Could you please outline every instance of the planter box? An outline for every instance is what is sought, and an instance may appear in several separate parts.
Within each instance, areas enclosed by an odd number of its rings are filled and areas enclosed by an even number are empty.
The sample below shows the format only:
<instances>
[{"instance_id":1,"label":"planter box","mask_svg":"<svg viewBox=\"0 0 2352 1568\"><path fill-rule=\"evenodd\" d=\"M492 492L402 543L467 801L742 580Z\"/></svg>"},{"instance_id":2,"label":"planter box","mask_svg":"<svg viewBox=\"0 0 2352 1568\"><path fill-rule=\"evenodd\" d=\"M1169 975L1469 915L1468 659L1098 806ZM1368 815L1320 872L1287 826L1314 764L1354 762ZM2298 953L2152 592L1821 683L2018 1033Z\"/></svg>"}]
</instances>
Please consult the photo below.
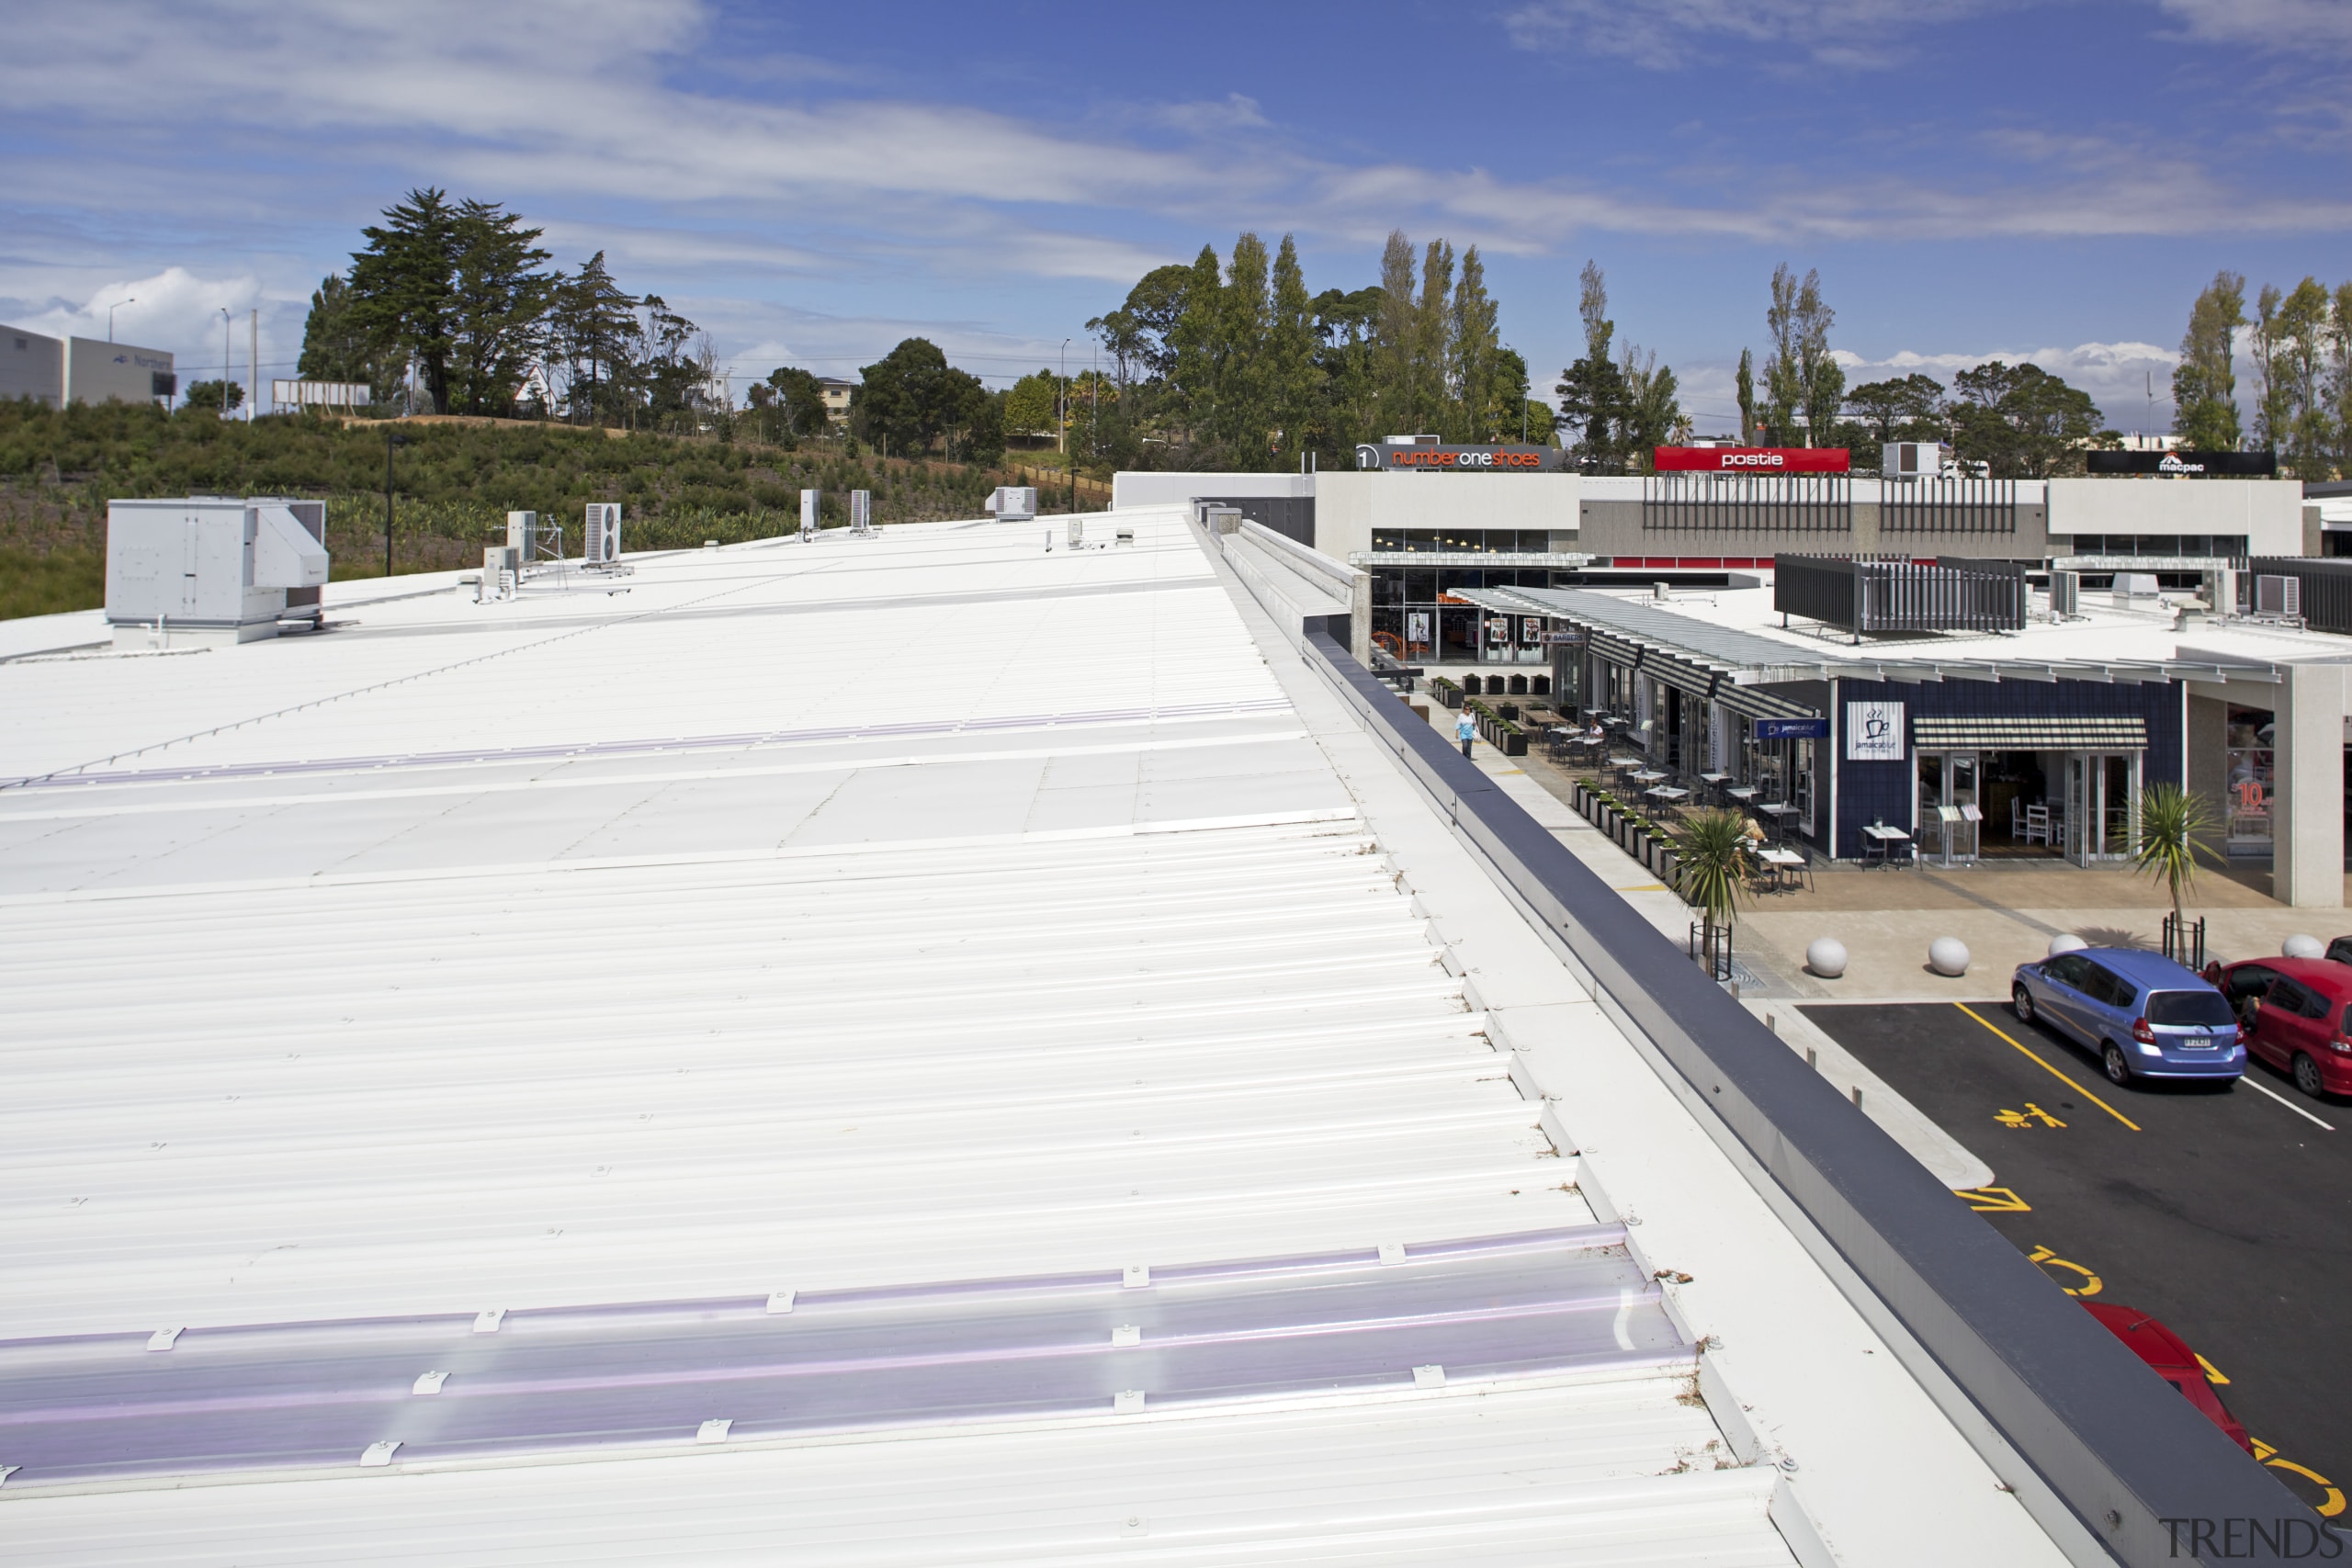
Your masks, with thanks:
<instances>
[{"instance_id":1,"label":"planter box","mask_svg":"<svg viewBox=\"0 0 2352 1568\"><path fill-rule=\"evenodd\" d=\"M1550 695L1552 691L1552 680L1550 676L1539 674L1532 677L1532 693L1537 695Z\"/></svg>"},{"instance_id":2,"label":"planter box","mask_svg":"<svg viewBox=\"0 0 2352 1568\"><path fill-rule=\"evenodd\" d=\"M1505 756L1522 757L1528 753L1528 738L1523 732L1505 731L1499 736L1499 748Z\"/></svg>"},{"instance_id":3,"label":"planter box","mask_svg":"<svg viewBox=\"0 0 2352 1568\"><path fill-rule=\"evenodd\" d=\"M1459 688L1450 686L1441 687L1433 686L1430 693L1442 705L1451 710L1458 710L1464 702L1464 694Z\"/></svg>"},{"instance_id":4,"label":"planter box","mask_svg":"<svg viewBox=\"0 0 2352 1568\"><path fill-rule=\"evenodd\" d=\"M1506 702L1496 705L1497 716L1505 720L1518 722L1521 716L1521 705Z\"/></svg>"}]
</instances>

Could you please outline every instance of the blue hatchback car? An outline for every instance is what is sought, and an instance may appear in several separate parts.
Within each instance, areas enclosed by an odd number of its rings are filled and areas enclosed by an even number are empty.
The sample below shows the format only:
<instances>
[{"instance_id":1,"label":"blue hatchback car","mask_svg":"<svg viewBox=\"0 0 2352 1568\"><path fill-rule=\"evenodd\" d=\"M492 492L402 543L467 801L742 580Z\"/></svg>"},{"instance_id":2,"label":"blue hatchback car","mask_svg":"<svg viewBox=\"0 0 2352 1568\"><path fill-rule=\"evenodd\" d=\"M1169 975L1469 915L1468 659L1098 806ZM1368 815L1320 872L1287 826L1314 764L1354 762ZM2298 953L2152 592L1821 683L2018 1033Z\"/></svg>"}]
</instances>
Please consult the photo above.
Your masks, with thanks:
<instances>
[{"instance_id":1,"label":"blue hatchback car","mask_svg":"<svg viewBox=\"0 0 2352 1568\"><path fill-rule=\"evenodd\" d=\"M2025 1022L2040 1021L2086 1046L2098 1056L2107 1077L2120 1086L2140 1077L2233 1080L2245 1073L2245 1053L2236 1016L2222 993L2195 973L2156 953L2124 949L2084 948L2017 968L2011 992L2016 1013Z\"/></svg>"}]
</instances>

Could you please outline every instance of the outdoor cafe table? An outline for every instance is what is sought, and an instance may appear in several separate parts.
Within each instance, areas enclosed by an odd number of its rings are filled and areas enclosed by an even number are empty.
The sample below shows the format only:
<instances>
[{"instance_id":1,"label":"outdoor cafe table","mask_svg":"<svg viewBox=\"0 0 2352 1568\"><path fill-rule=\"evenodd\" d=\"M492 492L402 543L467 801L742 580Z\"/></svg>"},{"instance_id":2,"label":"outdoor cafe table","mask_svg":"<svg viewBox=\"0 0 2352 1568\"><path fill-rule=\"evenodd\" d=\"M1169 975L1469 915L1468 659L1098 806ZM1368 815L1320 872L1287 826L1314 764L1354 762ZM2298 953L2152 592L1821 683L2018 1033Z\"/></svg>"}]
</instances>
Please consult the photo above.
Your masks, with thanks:
<instances>
[{"instance_id":1,"label":"outdoor cafe table","mask_svg":"<svg viewBox=\"0 0 2352 1568\"><path fill-rule=\"evenodd\" d=\"M1659 785L1645 790L1645 797L1657 801L1663 807L1669 808L1677 807L1690 794L1687 789L1664 785Z\"/></svg>"},{"instance_id":2,"label":"outdoor cafe table","mask_svg":"<svg viewBox=\"0 0 2352 1568\"><path fill-rule=\"evenodd\" d=\"M1753 809L1773 818L1777 833L1785 834L1788 818L1797 814L1798 808L1791 804L1781 802L1757 804Z\"/></svg>"},{"instance_id":3,"label":"outdoor cafe table","mask_svg":"<svg viewBox=\"0 0 2352 1568\"><path fill-rule=\"evenodd\" d=\"M1754 786L1736 786L1725 789L1724 793L1728 797L1744 805L1753 801L1758 792Z\"/></svg>"},{"instance_id":4,"label":"outdoor cafe table","mask_svg":"<svg viewBox=\"0 0 2352 1568\"><path fill-rule=\"evenodd\" d=\"M1900 828L1877 824L1863 827L1862 833L1876 848L1879 854L1891 863L1896 845L1907 845L1910 841L1910 835Z\"/></svg>"},{"instance_id":5,"label":"outdoor cafe table","mask_svg":"<svg viewBox=\"0 0 2352 1568\"><path fill-rule=\"evenodd\" d=\"M1782 848L1770 848L1759 852L1758 859L1771 871L1775 891L1786 887L1787 874L1804 865L1804 857L1795 852Z\"/></svg>"},{"instance_id":6,"label":"outdoor cafe table","mask_svg":"<svg viewBox=\"0 0 2352 1568\"><path fill-rule=\"evenodd\" d=\"M1642 768L1630 775L1633 780L1646 785L1661 782L1668 776L1663 771L1648 768Z\"/></svg>"}]
</instances>

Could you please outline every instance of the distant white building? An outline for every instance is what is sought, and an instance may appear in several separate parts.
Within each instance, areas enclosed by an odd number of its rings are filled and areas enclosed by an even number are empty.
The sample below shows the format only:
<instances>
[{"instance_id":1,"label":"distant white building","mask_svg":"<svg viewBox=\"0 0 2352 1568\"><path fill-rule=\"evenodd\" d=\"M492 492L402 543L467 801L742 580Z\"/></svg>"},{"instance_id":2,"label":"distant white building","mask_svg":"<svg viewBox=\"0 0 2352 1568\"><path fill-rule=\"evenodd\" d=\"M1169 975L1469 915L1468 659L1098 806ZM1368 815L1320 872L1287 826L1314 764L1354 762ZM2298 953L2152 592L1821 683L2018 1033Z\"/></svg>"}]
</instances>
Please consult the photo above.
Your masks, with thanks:
<instances>
[{"instance_id":1,"label":"distant white building","mask_svg":"<svg viewBox=\"0 0 2352 1568\"><path fill-rule=\"evenodd\" d=\"M177 391L173 354L167 351L77 337L60 339L17 328L0 326L0 399L31 398L51 408L75 402L169 400Z\"/></svg>"}]
</instances>

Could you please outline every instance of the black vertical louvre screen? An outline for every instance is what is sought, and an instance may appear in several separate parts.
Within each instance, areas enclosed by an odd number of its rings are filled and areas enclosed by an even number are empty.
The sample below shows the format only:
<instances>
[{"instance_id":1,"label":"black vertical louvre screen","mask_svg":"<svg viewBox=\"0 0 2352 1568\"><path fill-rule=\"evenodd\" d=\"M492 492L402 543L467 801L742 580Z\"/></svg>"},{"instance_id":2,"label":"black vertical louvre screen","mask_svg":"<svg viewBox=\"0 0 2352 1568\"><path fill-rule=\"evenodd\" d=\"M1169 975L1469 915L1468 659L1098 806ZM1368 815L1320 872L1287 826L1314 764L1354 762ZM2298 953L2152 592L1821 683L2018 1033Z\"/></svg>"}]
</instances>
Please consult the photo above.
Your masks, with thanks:
<instances>
[{"instance_id":1,"label":"black vertical louvre screen","mask_svg":"<svg viewBox=\"0 0 2352 1568\"><path fill-rule=\"evenodd\" d=\"M1880 527L1882 534L1962 534L2014 535L2017 530L2017 486L2015 480L1954 477L1883 481L1881 493Z\"/></svg>"},{"instance_id":2,"label":"black vertical louvre screen","mask_svg":"<svg viewBox=\"0 0 2352 1568\"><path fill-rule=\"evenodd\" d=\"M1852 526L1851 484L1845 475L1773 475L1668 472L1644 475L1643 526L1645 531L1807 534L1821 533L1850 534Z\"/></svg>"},{"instance_id":3,"label":"black vertical louvre screen","mask_svg":"<svg viewBox=\"0 0 2352 1568\"><path fill-rule=\"evenodd\" d=\"M1781 555L1775 558L1774 610L1860 633L2019 630L2025 624L2028 593L2024 566L2012 562L1945 557L1934 563Z\"/></svg>"}]
</instances>

